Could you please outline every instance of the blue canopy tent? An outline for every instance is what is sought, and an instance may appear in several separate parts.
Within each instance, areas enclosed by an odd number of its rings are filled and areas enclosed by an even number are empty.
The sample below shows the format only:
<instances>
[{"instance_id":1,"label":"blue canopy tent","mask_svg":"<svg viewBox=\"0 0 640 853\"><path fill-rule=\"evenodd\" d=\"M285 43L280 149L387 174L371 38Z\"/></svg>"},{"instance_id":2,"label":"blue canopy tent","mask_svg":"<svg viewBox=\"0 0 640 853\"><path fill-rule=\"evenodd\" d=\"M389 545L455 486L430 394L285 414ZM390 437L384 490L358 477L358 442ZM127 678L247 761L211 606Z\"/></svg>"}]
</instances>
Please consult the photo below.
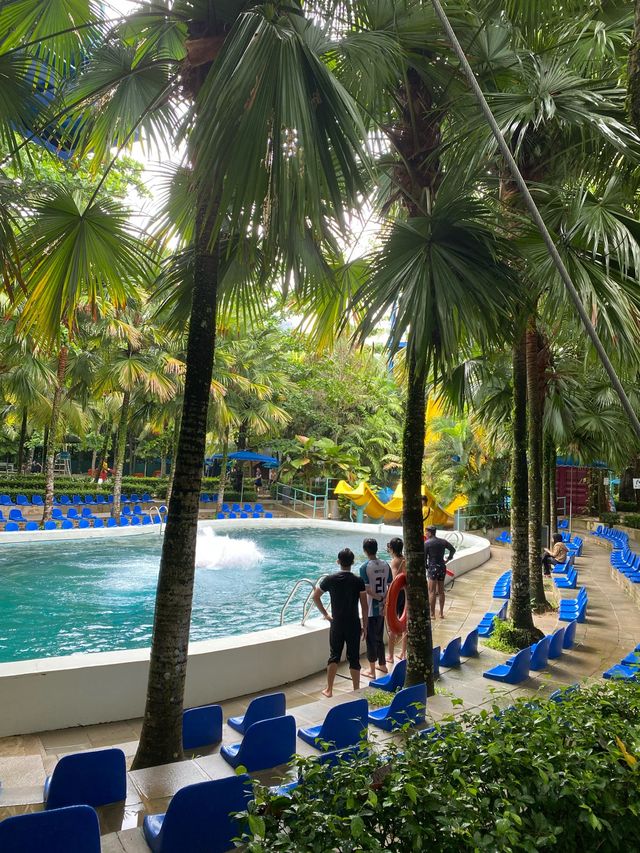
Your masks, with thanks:
<instances>
[{"instance_id":1,"label":"blue canopy tent","mask_svg":"<svg viewBox=\"0 0 640 853\"><path fill-rule=\"evenodd\" d=\"M279 467L280 463L277 458L252 451L245 450L243 451L238 451L228 454L228 461L235 461L241 464L246 462L259 464L262 468L275 468ZM205 465L212 465L214 461L219 461L224 455L219 453L205 459ZM240 495L240 501L242 502L244 494L244 468L242 468L242 477Z\"/></svg>"}]
</instances>

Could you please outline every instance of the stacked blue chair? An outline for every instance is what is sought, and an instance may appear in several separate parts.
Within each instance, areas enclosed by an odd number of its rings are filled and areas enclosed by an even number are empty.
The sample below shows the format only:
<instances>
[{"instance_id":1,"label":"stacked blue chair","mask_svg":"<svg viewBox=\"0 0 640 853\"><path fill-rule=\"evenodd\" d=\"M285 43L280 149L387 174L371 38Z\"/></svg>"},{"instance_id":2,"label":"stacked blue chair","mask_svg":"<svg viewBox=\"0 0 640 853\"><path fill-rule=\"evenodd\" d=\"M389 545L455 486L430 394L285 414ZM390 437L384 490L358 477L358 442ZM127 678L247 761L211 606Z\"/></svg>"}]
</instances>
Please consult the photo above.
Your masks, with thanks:
<instances>
[{"instance_id":1,"label":"stacked blue chair","mask_svg":"<svg viewBox=\"0 0 640 853\"><path fill-rule=\"evenodd\" d=\"M512 661L497 666L483 673L483 677L493 680L499 681L503 683L514 684L520 683L528 678L531 658L531 648L527 647L516 654Z\"/></svg>"},{"instance_id":2,"label":"stacked blue chair","mask_svg":"<svg viewBox=\"0 0 640 853\"><path fill-rule=\"evenodd\" d=\"M581 587L578 591L576 599L561 599L559 607L559 620L569 622L576 621L583 624L586 620L586 614L588 599L586 587Z\"/></svg>"},{"instance_id":3,"label":"stacked blue chair","mask_svg":"<svg viewBox=\"0 0 640 853\"><path fill-rule=\"evenodd\" d=\"M570 567L565 576L554 577L553 581L557 589L575 589L577 584L577 572L574 567Z\"/></svg>"},{"instance_id":4,"label":"stacked blue chair","mask_svg":"<svg viewBox=\"0 0 640 853\"><path fill-rule=\"evenodd\" d=\"M214 704L183 710L182 728L183 750L196 749L218 743L222 740L223 718L222 706Z\"/></svg>"},{"instance_id":5,"label":"stacked blue chair","mask_svg":"<svg viewBox=\"0 0 640 853\"><path fill-rule=\"evenodd\" d=\"M296 728L294 716L286 715L262 720L253 724L247 729L242 742L231 745L223 745L220 750L220 755L234 768L242 765L249 772L257 772L289 763L295 754Z\"/></svg>"},{"instance_id":6,"label":"stacked blue chair","mask_svg":"<svg viewBox=\"0 0 640 853\"><path fill-rule=\"evenodd\" d=\"M575 558L576 554L569 554L566 561L562 563L555 564L552 568L553 573L558 574L562 574L567 575L570 569L574 566Z\"/></svg>"},{"instance_id":7,"label":"stacked blue chair","mask_svg":"<svg viewBox=\"0 0 640 853\"><path fill-rule=\"evenodd\" d=\"M479 632L477 628L469 633L461 647L460 654L464 657L474 657L478 656L478 642Z\"/></svg>"},{"instance_id":8,"label":"stacked blue chair","mask_svg":"<svg viewBox=\"0 0 640 853\"><path fill-rule=\"evenodd\" d=\"M98 818L94 809L86 805L77 805L48 811L43 811L12 816L0 821L0 849L5 853L39 853L44 850L48 853L101 853L100 829Z\"/></svg>"},{"instance_id":9,"label":"stacked blue chair","mask_svg":"<svg viewBox=\"0 0 640 853\"><path fill-rule=\"evenodd\" d=\"M511 591L511 571L509 570L501 575L497 580L494 586L493 595L493 599L509 599Z\"/></svg>"},{"instance_id":10,"label":"stacked blue chair","mask_svg":"<svg viewBox=\"0 0 640 853\"><path fill-rule=\"evenodd\" d=\"M505 620L507 616L508 602L505 601L501 608L495 612L491 611L486 613L479 624L478 629L479 636L490 636L493 632L495 619Z\"/></svg>"},{"instance_id":11,"label":"stacked blue chair","mask_svg":"<svg viewBox=\"0 0 640 853\"><path fill-rule=\"evenodd\" d=\"M240 834L240 826L232 815L246 810L253 797L251 781L245 773L235 776L192 784L178 790L171 799L166 813L146 816L143 822L143 835L153 853L225 853L233 848L233 839Z\"/></svg>"},{"instance_id":12,"label":"stacked blue chair","mask_svg":"<svg viewBox=\"0 0 640 853\"><path fill-rule=\"evenodd\" d=\"M16 504L19 506L29 506L30 504L29 500L26 495L18 494L16 498Z\"/></svg>"},{"instance_id":13,"label":"stacked blue chair","mask_svg":"<svg viewBox=\"0 0 640 853\"><path fill-rule=\"evenodd\" d=\"M510 533L508 531L504 531L498 535L495 539L495 543L506 544L511 544L512 541Z\"/></svg>"},{"instance_id":14,"label":"stacked blue chair","mask_svg":"<svg viewBox=\"0 0 640 853\"><path fill-rule=\"evenodd\" d=\"M277 717L283 717L286 713L286 698L284 692L280 692L257 697L251 701L244 715L240 716L230 717L227 721L228 725L235 730L244 735L250 726L260 721Z\"/></svg>"},{"instance_id":15,"label":"stacked blue chair","mask_svg":"<svg viewBox=\"0 0 640 853\"><path fill-rule=\"evenodd\" d=\"M604 527L601 523L600 525L598 525L595 531L590 531L590 535L594 536L601 537L603 532Z\"/></svg>"},{"instance_id":16,"label":"stacked blue chair","mask_svg":"<svg viewBox=\"0 0 640 853\"><path fill-rule=\"evenodd\" d=\"M396 693L391 704L387 707L371 710L368 715L369 723L387 731L394 731L408 724L414 726L424 723L427 697L425 684L419 684L401 690Z\"/></svg>"},{"instance_id":17,"label":"stacked blue chair","mask_svg":"<svg viewBox=\"0 0 640 853\"><path fill-rule=\"evenodd\" d=\"M27 521L20 509L10 509L9 512L9 521L19 522L23 523Z\"/></svg>"},{"instance_id":18,"label":"stacked blue chair","mask_svg":"<svg viewBox=\"0 0 640 853\"><path fill-rule=\"evenodd\" d=\"M379 678L369 682L369 687L382 690L389 692L394 692L403 686L406 676L407 662L404 658L396 664L390 673Z\"/></svg>"},{"instance_id":19,"label":"stacked blue chair","mask_svg":"<svg viewBox=\"0 0 640 853\"><path fill-rule=\"evenodd\" d=\"M449 642L449 643L439 657L439 664L441 667L454 668L461 666L461 637L457 637Z\"/></svg>"},{"instance_id":20,"label":"stacked blue chair","mask_svg":"<svg viewBox=\"0 0 640 853\"><path fill-rule=\"evenodd\" d=\"M298 729L298 737L310 745L321 751L338 750L353 746L357 746L366 734L368 723L368 707L366 699L359 699L337 705L330 709L323 723L319 725Z\"/></svg>"},{"instance_id":21,"label":"stacked blue chair","mask_svg":"<svg viewBox=\"0 0 640 853\"><path fill-rule=\"evenodd\" d=\"M75 753L62 756L56 764L52 774L45 780L44 793L45 810L49 810L74 805L85 805L96 807L122 801L126 798L127 781L125 756L122 750L114 748L89 752Z\"/></svg>"},{"instance_id":22,"label":"stacked blue chair","mask_svg":"<svg viewBox=\"0 0 640 853\"><path fill-rule=\"evenodd\" d=\"M569 552L575 554L576 558L582 556L583 540L580 536L574 536L567 544Z\"/></svg>"}]
</instances>

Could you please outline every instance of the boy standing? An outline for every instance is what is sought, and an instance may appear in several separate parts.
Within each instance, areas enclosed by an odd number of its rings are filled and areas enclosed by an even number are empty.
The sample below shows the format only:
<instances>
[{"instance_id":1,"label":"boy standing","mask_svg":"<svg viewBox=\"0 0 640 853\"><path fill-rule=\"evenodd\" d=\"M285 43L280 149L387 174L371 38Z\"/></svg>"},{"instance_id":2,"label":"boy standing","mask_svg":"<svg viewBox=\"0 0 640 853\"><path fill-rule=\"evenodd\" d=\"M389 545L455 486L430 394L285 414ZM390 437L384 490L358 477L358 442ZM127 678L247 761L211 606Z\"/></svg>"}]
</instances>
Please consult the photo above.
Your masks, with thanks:
<instances>
[{"instance_id":1,"label":"boy standing","mask_svg":"<svg viewBox=\"0 0 640 853\"><path fill-rule=\"evenodd\" d=\"M367 654L369 665L369 672L364 673L365 677L371 679L375 678L376 661L381 672L387 673L384 640L384 603L387 591L392 579L392 573L389 564L385 561L377 558L378 544L376 540L368 538L363 541L363 549L367 559L360 568L360 576L365 585L368 599Z\"/></svg>"}]
</instances>

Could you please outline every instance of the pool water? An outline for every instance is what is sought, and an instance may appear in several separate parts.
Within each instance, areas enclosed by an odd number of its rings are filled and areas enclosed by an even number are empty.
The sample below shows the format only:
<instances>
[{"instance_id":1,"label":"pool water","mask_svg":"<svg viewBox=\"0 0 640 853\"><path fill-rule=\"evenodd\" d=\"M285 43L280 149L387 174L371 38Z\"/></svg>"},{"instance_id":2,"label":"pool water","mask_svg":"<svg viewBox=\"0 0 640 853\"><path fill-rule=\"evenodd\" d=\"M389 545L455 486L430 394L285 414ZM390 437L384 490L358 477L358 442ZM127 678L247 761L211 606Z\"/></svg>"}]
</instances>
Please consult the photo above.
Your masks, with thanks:
<instances>
[{"instance_id":1,"label":"pool water","mask_svg":"<svg viewBox=\"0 0 640 853\"><path fill-rule=\"evenodd\" d=\"M5 546L0 556L0 662L82 653L139 648L150 645L162 537L155 534L119 538ZM318 528L216 529L216 535L206 528L199 533L191 641L201 641L278 626L282 606L296 579L306 577L316 581L321 575L337 569L335 562L339 549L350 546L356 555L356 570L362 560L362 533ZM286 622L300 622L302 603L311 588L305 585L287 610ZM388 536L378 539L382 556Z\"/></svg>"}]
</instances>

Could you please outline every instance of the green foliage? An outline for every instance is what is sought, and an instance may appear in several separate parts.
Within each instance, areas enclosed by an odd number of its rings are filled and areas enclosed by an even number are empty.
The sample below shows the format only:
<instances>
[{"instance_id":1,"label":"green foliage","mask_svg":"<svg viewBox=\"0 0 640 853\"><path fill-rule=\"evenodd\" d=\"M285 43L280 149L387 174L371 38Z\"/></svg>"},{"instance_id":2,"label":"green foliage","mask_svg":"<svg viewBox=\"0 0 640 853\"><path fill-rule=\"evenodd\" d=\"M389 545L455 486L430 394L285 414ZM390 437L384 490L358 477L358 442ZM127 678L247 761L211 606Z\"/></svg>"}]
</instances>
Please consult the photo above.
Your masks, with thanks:
<instances>
[{"instance_id":1,"label":"green foliage","mask_svg":"<svg viewBox=\"0 0 640 853\"><path fill-rule=\"evenodd\" d=\"M563 702L518 700L510 709L461 714L454 722L439 724L437 734L429 739L410 737L401 745L385 742L384 757L374 751L332 768L309 759L301 762L302 782L289 798L277 797L266 788L258 788L256 801L251 807L249 853L357 853L368 851L466 853L470 851L533 853L546 849L629 851L640 830L640 692L635 684L603 683L566 694Z\"/></svg>"},{"instance_id":2,"label":"green foliage","mask_svg":"<svg viewBox=\"0 0 640 853\"><path fill-rule=\"evenodd\" d=\"M618 513L606 512L600 514L599 518L602 522L608 526L612 526L620 523L620 517Z\"/></svg>"},{"instance_id":3,"label":"green foliage","mask_svg":"<svg viewBox=\"0 0 640 853\"><path fill-rule=\"evenodd\" d=\"M370 706L375 707L385 707L390 705L394 696L393 692L376 689L368 689L364 691L363 695L367 700Z\"/></svg>"},{"instance_id":4,"label":"green foliage","mask_svg":"<svg viewBox=\"0 0 640 853\"><path fill-rule=\"evenodd\" d=\"M617 501L616 504L617 511L621 513L633 513L638 511L638 505L636 501Z\"/></svg>"},{"instance_id":5,"label":"green foliage","mask_svg":"<svg viewBox=\"0 0 640 853\"><path fill-rule=\"evenodd\" d=\"M640 514L636 513L630 513L624 517L623 522L624 526L630 527L636 529L640 529Z\"/></svg>"},{"instance_id":6,"label":"green foliage","mask_svg":"<svg viewBox=\"0 0 640 853\"><path fill-rule=\"evenodd\" d=\"M529 632L516 628L511 620L501 620L494 617L494 630L490 637L483 639L483 643L488 647L507 653L513 653L518 651L530 644L531 640Z\"/></svg>"}]
</instances>

